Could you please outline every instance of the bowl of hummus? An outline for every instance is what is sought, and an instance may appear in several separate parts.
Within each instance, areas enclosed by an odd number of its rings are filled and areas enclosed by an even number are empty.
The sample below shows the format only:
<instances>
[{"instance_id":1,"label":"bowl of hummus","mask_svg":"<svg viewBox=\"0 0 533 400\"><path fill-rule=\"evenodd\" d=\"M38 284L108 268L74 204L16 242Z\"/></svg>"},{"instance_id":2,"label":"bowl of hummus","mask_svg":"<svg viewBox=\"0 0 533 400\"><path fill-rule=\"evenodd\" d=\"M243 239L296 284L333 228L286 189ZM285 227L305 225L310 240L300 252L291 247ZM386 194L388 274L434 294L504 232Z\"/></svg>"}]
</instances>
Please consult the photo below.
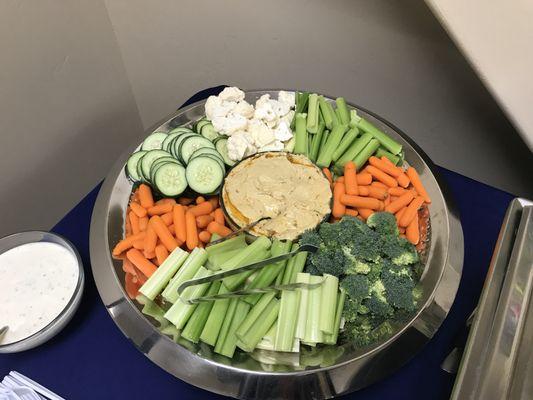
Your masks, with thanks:
<instances>
[{"instance_id":1,"label":"bowl of hummus","mask_svg":"<svg viewBox=\"0 0 533 400\"><path fill-rule=\"evenodd\" d=\"M237 229L267 217L248 231L251 235L273 237L285 240L295 240L305 231L314 228L328 217L331 211L332 193L329 182L321 170L305 156L282 152L263 152L244 159L231 170L226 177L221 191L222 207L230 224Z\"/></svg>"}]
</instances>

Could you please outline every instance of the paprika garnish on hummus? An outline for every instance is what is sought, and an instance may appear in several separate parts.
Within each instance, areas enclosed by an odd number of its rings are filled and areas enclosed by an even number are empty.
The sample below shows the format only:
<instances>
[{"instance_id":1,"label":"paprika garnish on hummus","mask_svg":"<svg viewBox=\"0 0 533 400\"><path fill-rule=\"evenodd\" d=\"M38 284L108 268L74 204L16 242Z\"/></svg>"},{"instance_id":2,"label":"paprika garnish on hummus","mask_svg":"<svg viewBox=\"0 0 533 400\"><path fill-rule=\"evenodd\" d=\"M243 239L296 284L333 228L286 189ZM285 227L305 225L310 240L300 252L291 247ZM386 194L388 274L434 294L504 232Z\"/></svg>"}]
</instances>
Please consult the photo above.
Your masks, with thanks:
<instances>
[{"instance_id":1,"label":"paprika garnish on hummus","mask_svg":"<svg viewBox=\"0 0 533 400\"><path fill-rule=\"evenodd\" d=\"M262 221L252 229L250 233L283 239L295 239L306 230L314 228L330 213L332 192L328 181L320 169L304 156L277 152L268 152L259 154L244 160L239 164L227 175L222 192L225 209L228 215L235 224L241 227L265 217L270 217L270 219Z\"/></svg>"}]
</instances>

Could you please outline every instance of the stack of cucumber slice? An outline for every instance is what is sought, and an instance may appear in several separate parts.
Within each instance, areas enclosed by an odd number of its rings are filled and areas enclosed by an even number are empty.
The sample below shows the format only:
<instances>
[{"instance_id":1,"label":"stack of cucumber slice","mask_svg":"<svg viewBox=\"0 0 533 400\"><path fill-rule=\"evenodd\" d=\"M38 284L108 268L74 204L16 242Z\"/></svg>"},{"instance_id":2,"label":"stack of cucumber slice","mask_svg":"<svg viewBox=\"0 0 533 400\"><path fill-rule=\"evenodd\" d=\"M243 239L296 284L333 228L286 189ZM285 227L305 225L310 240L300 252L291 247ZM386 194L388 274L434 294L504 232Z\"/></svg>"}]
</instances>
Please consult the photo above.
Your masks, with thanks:
<instances>
[{"instance_id":1,"label":"stack of cucumber slice","mask_svg":"<svg viewBox=\"0 0 533 400\"><path fill-rule=\"evenodd\" d=\"M233 166L235 162L229 159L227 149L227 138L217 133L210 122L204 118L194 123L194 129L184 126L178 127L168 132L154 132L144 140L139 150L132 154L127 161L125 169L127 177L135 182L148 183L163 195L169 197L179 196L189 187L194 191L201 194L209 194L216 193L223 181L226 171L226 166Z\"/></svg>"}]
</instances>

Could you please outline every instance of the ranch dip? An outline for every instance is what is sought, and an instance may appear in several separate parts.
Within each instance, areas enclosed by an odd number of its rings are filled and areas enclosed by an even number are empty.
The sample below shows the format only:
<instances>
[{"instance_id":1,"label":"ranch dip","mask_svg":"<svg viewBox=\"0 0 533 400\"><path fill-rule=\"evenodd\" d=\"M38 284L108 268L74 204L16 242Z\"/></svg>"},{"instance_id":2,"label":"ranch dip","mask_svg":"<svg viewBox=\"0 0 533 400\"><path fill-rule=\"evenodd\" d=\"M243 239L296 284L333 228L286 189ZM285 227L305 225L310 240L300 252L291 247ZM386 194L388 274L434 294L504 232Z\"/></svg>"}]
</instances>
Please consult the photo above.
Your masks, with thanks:
<instances>
[{"instance_id":1,"label":"ranch dip","mask_svg":"<svg viewBox=\"0 0 533 400\"><path fill-rule=\"evenodd\" d=\"M295 239L302 233L317 226L330 211L332 192L328 181L320 169L304 156L283 153L269 152L246 159L232 169L226 178L223 190L223 200L226 211L234 222L241 227L264 217L268 217L272 219L262 221L250 231L255 234L291 240Z\"/></svg>"},{"instance_id":2,"label":"ranch dip","mask_svg":"<svg viewBox=\"0 0 533 400\"><path fill-rule=\"evenodd\" d=\"M0 345L9 344L26 338L38 332L50 323L63 311L73 295L77 284L79 271L76 257L67 249L55 243L38 242L25 244L11 249L0 255L0 327L8 325L9 329L0 340Z\"/></svg>"}]
</instances>

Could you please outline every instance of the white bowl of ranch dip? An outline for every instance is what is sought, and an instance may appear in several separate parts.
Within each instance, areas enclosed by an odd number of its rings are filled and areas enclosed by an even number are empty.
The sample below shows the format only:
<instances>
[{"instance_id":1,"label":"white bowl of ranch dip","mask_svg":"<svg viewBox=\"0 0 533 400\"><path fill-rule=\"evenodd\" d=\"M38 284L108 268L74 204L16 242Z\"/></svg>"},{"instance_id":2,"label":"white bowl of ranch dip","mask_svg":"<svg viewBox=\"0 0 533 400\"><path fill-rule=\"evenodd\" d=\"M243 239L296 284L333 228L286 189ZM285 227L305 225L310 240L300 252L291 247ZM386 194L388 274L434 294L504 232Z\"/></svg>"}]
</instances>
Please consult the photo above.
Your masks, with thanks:
<instances>
[{"instance_id":1,"label":"white bowl of ranch dip","mask_svg":"<svg viewBox=\"0 0 533 400\"><path fill-rule=\"evenodd\" d=\"M6 236L0 239L0 328L7 326L7 331L0 336L0 353L10 353L28 350L45 342L57 334L71 319L80 303L84 286L84 274L81 258L72 244L61 236L49 232L29 231Z\"/></svg>"}]
</instances>

